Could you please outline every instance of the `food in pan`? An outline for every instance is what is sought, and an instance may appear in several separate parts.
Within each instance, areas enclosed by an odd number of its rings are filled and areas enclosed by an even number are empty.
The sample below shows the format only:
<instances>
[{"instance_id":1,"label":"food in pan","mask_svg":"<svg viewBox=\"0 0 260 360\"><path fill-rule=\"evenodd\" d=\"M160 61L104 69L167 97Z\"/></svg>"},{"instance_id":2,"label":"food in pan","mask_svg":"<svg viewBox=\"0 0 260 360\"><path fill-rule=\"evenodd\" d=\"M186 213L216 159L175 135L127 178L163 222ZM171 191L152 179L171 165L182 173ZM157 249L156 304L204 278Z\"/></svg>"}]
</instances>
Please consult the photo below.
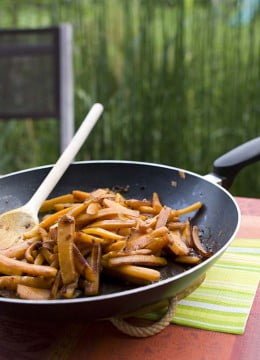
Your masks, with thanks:
<instances>
[{"instance_id":1,"label":"food in pan","mask_svg":"<svg viewBox=\"0 0 260 360\"><path fill-rule=\"evenodd\" d=\"M162 204L158 193L153 193L150 199L139 200L134 198L128 199L122 193L108 189L98 189L91 192L75 190L70 193L47 200L43 203L41 208L42 218L41 223L31 230L23 234L23 241L5 250L0 250L0 295L25 299L56 299L98 295L103 274L121 279L125 282L141 285L159 281L161 276L159 269L167 265L167 262L176 262L192 266L199 263L212 254L201 242L199 228L195 225L191 225L190 219L182 220L182 216L198 211L203 205L200 201L181 209L174 209Z\"/></svg>"}]
</instances>

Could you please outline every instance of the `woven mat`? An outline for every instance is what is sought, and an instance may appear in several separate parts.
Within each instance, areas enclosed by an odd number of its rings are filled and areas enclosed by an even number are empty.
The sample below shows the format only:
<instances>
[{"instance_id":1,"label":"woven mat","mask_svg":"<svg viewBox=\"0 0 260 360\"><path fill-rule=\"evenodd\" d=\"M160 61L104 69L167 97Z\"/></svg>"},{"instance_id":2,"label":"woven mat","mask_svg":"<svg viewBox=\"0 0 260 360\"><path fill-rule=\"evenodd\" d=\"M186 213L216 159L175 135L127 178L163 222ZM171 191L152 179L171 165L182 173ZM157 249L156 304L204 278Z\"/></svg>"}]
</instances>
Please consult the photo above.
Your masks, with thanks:
<instances>
[{"instance_id":1,"label":"woven mat","mask_svg":"<svg viewBox=\"0 0 260 360\"><path fill-rule=\"evenodd\" d=\"M202 284L194 292L184 299L179 302L172 323L209 330L237 334L243 334L245 330L247 321L253 302L260 278L260 239L248 239L238 238L233 241L231 245L219 260L213 266L207 273L206 278ZM163 314L157 312L145 315L145 318L156 320Z\"/></svg>"}]
</instances>

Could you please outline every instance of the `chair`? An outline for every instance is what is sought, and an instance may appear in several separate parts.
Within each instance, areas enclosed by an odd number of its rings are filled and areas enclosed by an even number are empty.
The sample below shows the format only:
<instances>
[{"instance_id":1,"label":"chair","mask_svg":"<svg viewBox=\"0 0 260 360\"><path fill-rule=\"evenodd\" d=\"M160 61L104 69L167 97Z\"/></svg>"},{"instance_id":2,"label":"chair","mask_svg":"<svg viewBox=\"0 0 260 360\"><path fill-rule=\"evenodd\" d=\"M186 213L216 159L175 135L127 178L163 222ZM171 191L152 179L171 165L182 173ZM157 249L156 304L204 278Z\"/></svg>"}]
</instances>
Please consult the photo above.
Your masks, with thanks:
<instances>
[{"instance_id":1,"label":"chair","mask_svg":"<svg viewBox=\"0 0 260 360\"><path fill-rule=\"evenodd\" d=\"M62 24L56 27L36 29L0 29L0 120L33 118L34 119L41 119L54 118L59 120L60 136L60 151L62 152L72 138L74 131L74 114L73 81L72 43L73 39L72 26L69 24Z\"/></svg>"}]
</instances>

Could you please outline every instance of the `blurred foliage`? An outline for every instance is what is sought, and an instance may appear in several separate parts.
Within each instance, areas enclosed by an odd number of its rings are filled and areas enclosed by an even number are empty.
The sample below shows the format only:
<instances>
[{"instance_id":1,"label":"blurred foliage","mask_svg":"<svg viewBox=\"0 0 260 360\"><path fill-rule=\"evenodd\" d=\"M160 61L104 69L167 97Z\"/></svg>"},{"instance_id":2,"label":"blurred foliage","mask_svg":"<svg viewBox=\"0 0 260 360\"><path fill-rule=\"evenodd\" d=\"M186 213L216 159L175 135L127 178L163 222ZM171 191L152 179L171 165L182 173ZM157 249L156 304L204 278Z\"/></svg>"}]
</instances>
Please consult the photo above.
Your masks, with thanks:
<instances>
[{"instance_id":1,"label":"blurred foliage","mask_svg":"<svg viewBox=\"0 0 260 360\"><path fill-rule=\"evenodd\" d=\"M99 101L105 105L105 113L76 159L128 159L162 163L187 169L202 174L211 171L213 160L225 152L241 143L259 135L260 125L259 115L260 109L259 101L260 89L259 76L260 24L258 13L248 24L232 23L231 18L240 11L241 1L163 0L11 0L1 0L1 27L42 27L67 22L73 23L74 33L75 104L76 127L78 126L93 102ZM58 154L58 124L54 121L12 121L0 123L0 143L1 163L1 173L54 162ZM260 168L258 163L241 172L231 190L235 195L260 197Z\"/></svg>"}]
</instances>

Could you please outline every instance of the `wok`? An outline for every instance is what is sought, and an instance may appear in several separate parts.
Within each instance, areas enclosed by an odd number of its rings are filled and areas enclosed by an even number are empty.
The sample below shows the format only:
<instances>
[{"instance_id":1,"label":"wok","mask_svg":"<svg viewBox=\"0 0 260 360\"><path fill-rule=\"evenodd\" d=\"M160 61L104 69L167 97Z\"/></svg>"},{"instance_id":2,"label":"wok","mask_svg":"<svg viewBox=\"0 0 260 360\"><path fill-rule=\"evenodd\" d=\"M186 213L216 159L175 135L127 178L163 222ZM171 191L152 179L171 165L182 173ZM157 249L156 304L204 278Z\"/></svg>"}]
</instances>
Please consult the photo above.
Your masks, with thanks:
<instances>
[{"instance_id":1,"label":"wok","mask_svg":"<svg viewBox=\"0 0 260 360\"><path fill-rule=\"evenodd\" d=\"M195 267L189 268L178 265L169 265L162 269L162 278L159 282L144 286L131 286L106 278L102 279L101 294L97 296L72 299L65 299L42 301L27 300L8 298L0 298L0 313L24 318L61 319L73 319L90 320L107 318L126 314L145 306L173 296L187 288L204 274L224 252L235 236L240 224L240 211L235 201L226 189L218 184L230 185L238 171L245 166L260 159L260 136L233 150L215 161L213 173L204 177L189 171L164 165L148 163L127 161L86 161L73 163L68 169L50 196L56 196L67 193L75 189L88 191L101 187L121 187L130 186L126 197L149 198L153 192L158 192L163 203L174 208L180 208L197 201L204 202L204 208L192 218L192 222L199 225L203 234L203 241L214 251L214 255ZM43 166L6 175L0 179L0 213L27 203L52 166ZM180 171L185 173L185 179L182 175Z\"/></svg>"}]
</instances>

